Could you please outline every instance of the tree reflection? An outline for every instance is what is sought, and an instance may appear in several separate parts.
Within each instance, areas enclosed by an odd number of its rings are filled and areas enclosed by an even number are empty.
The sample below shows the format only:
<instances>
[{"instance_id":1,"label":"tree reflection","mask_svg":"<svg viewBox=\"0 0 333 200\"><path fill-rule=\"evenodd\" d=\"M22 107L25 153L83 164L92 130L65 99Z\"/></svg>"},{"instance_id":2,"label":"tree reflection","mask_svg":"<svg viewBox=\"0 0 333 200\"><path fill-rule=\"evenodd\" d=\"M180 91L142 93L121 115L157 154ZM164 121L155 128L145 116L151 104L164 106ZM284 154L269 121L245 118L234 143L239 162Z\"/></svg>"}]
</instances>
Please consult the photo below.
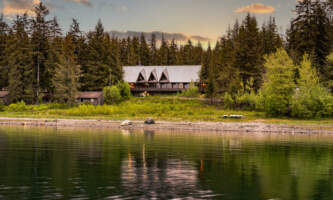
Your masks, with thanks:
<instances>
[{"instance_id":1,"label":"tree reflection","mask_svg":"<svg viewBox=\"0 0 333 200\"><path fill-rule=\"evenodd\" d=\"M213 134L199 134L168 132L108 130L97 129L83 130L75 129L71 130L28 128L17 128L1 127L0 132L0 195L0 199L60 199L83 198L95 199L104 198L142 198L147 199L156 198L160 199L179 198L220 199L288 199L292 200L305 199L317 200L326 199L333 199L333 136L292 136Z\"/></svg>"}]
</instances>

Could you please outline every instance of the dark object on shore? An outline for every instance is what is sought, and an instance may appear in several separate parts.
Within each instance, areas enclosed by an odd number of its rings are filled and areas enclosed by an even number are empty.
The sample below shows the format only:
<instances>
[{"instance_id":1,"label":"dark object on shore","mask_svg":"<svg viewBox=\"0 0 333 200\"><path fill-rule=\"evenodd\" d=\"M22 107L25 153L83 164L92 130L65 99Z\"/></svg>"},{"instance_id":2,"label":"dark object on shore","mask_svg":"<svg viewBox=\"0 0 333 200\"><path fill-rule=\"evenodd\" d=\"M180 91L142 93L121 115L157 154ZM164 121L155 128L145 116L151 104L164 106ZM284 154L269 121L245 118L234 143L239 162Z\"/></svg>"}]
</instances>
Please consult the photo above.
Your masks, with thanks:
<instances>
[{"instance_id":1,"label":"dark object on shore","mask_svg":"<svg viewBox=\"0 0 333 200\"><path fill-rule=\"evenodd\" d=\"M155 123L154 119L150 118L148 118L143 122L146 124L155 124Z\"/></svg>"},{"instance_id":2,"label":"dark object on shore","mask_svg":"<svg viewBox=\"0 0 333 200\"><path fill-rule=\"evenodd\" d=\"M245 116L241 115L228 115L230 116L226 115L223 115L222 118L227 119L225 118L236 119L241 119Z\"/></svg>"}]
</instances>

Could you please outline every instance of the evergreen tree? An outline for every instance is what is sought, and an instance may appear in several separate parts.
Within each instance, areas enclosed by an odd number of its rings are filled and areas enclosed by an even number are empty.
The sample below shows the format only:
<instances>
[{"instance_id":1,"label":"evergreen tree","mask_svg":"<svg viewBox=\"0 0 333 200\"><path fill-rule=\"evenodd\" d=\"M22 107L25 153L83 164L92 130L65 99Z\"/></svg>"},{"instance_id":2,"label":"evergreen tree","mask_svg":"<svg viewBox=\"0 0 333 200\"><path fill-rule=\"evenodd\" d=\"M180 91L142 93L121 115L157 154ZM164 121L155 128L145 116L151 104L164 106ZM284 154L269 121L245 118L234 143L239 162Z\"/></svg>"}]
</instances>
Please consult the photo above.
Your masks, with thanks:
<instances>
[{"instance_id":1,"label":"evergreen tree","mask_svg":"<svg viewBox=\"0 0 333 200\"><path fill-rule=\"evenodd\" d=\"M146 39L143 33L142 32L140 39L140 61L141 65L147 66L150 65L150 52L148 44L147 45Z\"/></svg>"},{"instance_id":2,"label":"evergreen tree","mask_svg":"<svg viewBox=\"0 0 333 200\"><path fill-rule=\"evenodd\" d=\"M122 39L120 42L120 59L123 66L125 66L129 65L128 62L128 51L127 53L128 45L126 39Z\"/></svg>"},{"instance_id":3,"label":"evergreen tree","mask_svg":"<svg viewBox=\"0 0 333 200\"><path fill-rule=\"evenodd\" d=\"M237 40L238 45L235 57L234 67L239 69L241 78L244 84L251 78L255 79L254 80L254 89L257 90L260 88L262 81L262 75L264 71L263 65L262 48L260 44L260 40L259 31L257 25L257 21L255 17L248 14L239 29L238 42Z\"/></svg>"},{"instance_id":4,"label":"evergreen tree","mask_svg":"<svg viewBox=\"0 0 333 200\"><path fill-rule=\"evenodd\" d=\"M168 65L174 65L178 64L177 60L179 59L177 59L178 55L178 49L177 44L176 44L174 39L173 39L170 44L169 47L168 60L167 58L168 62Z\"/></svg>"},{"instance_id":5,"label":"evergreen tree","mask_svg":"<svg viewBox=\"0 0 333 200\"><path fill-rule=\"evenodd\" d=\"M164 35L162 35L161 46L159 50L159 55L160 59L159 63L156 64L160 65L167 65L168 63L168 52L169 54L168 44L164 37Z\"/></svg>"},{"instance_id":6,"label":"evergreen tree","mask_svg":"<svg viewBox=\"0 0 333 200\"><path fill-rule=\"evenodd\" d=\"M310 0L302 0L304 1L299 1L296 7L296 11L297 17L291 21L290 29L287 31L288 39L288 50L294 59L296 63L299 63L305 53L310 55L312 59L313 63L320 75L324 76L324 69L326 62L326 58L330 51L330 26L329 15L326 8L327 7L326 3L319 0L314 1Z\"/></svg>"},{"instance_id":7,"label":"evergreen tree","mask_svg":"<svg viewBox=\"0 0 333 200\"><path fill-rule=\"evenodd\" d=\"M203 50L202 46L200 42L197 42L199 43L195 46L193 52L194 50L193 54L194 52L194 57L193 64L198 65L202 63Z\"/></svg>"},{"instance_id":8,"label":"evergreen tree","mask_svg":"<svg viewBox=\"0 0 333 200\"><path fill-rule=\"evenodd\" d=\"M50 21L49 30L50 30L49 41L49 47L47 53L47 59L45 62L45 67L48 73L48 75L52 78L50 78L46 80L51 81L47 84L48 88L48 91L51 96L54 92L54 85L52 81L53 76L56 72L57 63L59 63L59 55L62 54L63 49L62 48L63 44L62 31L60 28L56 18L54 18L54 19Z\"/></svg>"},{"instance_id":9,"label":"evergreen tree","mask_svg":"<svg viewBox=\"0 0 333 200\"><path fill-rule=\"evenodd\" d=\"M132 66L138 65L137 64L138 60L138 56L137 58L135 47L134 48L132 40L129 36L127 39L127 65Z\"/></svg>"},{"instance_id":10,"label":"evergreen tree","mask_svg":"<svg viewBox=\"0 0 333 200\"><path fill-rule=\"evenodd\" d=\"M9 68L7 63L8 59L6 57L6 53L7 43L9 39L9 31L10 29L6 22L4 20L3 15L0 15L0 90L7 87L8 85L8 76Z\"/></svg>"},{"instance_id":11,"label":"evergreen tree","mask_svg":"<svg viewBox=\"0 0 333 200\"><path fill-rule=\"evenodd\" d=\"M141 60L140 55L140 45L139 38L137 37L133 37L132 40L132 45L131 45L133 49L132 60L133 60L133 64L136 65L141 65L140 60Z\"/></svg>"},{"instance_id":12,"label":"evergreen tree","mask_svg":"<svg viewBox=\"0 0 333 200\"><path fill-rule=\"evenodd\" d=\"M275 18L271 17L270 17L266 25L264 22L260 34L261 35L263 52L265 54L269 54L275 52L277 48L278 49L282 47L282 40L278 32L277 31L277 27L275 22Z\"/></svg>"},{"instance_id":13,"label":"evergreen tree","mask_svg":"<svg viewBox=\"0 0 333 200\"><path fill-rule=\"evenodd\" d=\"M213 60L210 60L209 72L208 73L208 78L206 90L205 89L206 95L209 99L210 97L210 103L212 104L216 95L217 90L216 86L215 69L214 63Z\"/></svg>"},{"instance_id":14,"label":"evergreen tree","mask_svg":"<svg viewBox=\"0 0 333 200\"><path fill-rule=\"evenodd\" d=\"M156 36L157 35L153 34L151 36L150 46L151 56L151 64L154 65L158 65L160 61L160 57L159 53L157 49L157 43Z\"/></svg>"},{"instance_id":15,"label":"evergreen tree","mask_svg":"<svg viewBox=\"0 0 333 200\"><path fill-rule=\"evenodd\" d=\"M34 95L32 81L34 77L33 72L32 47L29 40L28 30L28 19L26 14L22 16L18 16L14 22L13 29L13 33L11 38L9 38L8 52L8 65L10 66L10 70L8 75L9 81L8 91L9 91L9 102L15 102L23 100L28 103L32 103Z\"/></svg>"},{"instance_id":16,"label":"evergreen tree","mask_svg":"<svg viewBox=\"0 0 333 200\"><path fill-rule=\"evenodd\" d=\"M118 51L112 51L112 47L111 43L110 36L104 32L104 28L100 20L99 20L94 30L88 34L88 51L87 49L88 62L84 65L83 69L84 69L83 73L82 84L83 84L82 89L92 91L96 91L100 90L106 86L116 83L122 79L122 73Z\"/></svg>"},{"instance_id":17,"label":"evergreen tree","mask_svg":"<svg viewBox=\"0 0 333 200\"><path fill-rule=\"evenodd\" d=\"M205 53L203 55L202 63L202 67L200 73L200 81L203 83L207 84L209 75L209 71L211 63L212 57L212 52L210 44L209 44L207 49Z\"/></svg>"},{"instance_id":18,"label":"evergreen tree","mask_svg":"<svg viewBox=\"0 0 333 200\"><path fill-rule=\"evenodd\" d=\"M53 84L55 88L55 94L54 96L56 100L62 103L65 103L73 105L75 102L75 97L78 93L79 85L80 67L75 62L75 46L72 42L73 40L72 35L68 34L65 39L63 47L63 53L59 57L59 61L56 68L55 73L52 79Z\"/></svg>"},{"instance_id":19,"label":"evergreen tree","mask_svg":"<svg viewBox=\"0 0 333 200\"><path fill-rule=\"evenodd\" d=\"M49 13L49 11L45 5L42 2L36 6L34 10L35 16L32 21L31 30L32 33L31 40L33 50L34 70L35 77L34 82L35 100L38 105L40 99L42 96L41 89L43 91L47 90L48 92L51 88L50 82L52 75L52 70L49 70L46 65L47 58L48 54L49 46L48 40L49 42L50 31L49 26L50 22L46 18Z\"/></svg>"},{"instance_id":20,"label":"evergreen tree","mask_svg":"<svg viewBox=\"0 0 333 200\"><path fill-rule=\"evenodd\" d=\"M189 39L187 43L184 47L183 58L183 64L186 65L193 65L195 63L194 56L194 48L192 44L192 41L190 40Z\"/></svg>"},{"instance_id":21,"label":"evergreen tree","mask_svg":"<svg viewBox=\"0 0 333 200\"><path fill-rule=\"evenodd\" d=\"M70 27L69 31L67 35L70 35L72 39L72 42L74 46L75 62L81 66L86 62L87 47L85 41L86 40L80 29L80 26L77 20L76 19L72 19L72 23L70 26Z\"/></svg>"}]
</instances>

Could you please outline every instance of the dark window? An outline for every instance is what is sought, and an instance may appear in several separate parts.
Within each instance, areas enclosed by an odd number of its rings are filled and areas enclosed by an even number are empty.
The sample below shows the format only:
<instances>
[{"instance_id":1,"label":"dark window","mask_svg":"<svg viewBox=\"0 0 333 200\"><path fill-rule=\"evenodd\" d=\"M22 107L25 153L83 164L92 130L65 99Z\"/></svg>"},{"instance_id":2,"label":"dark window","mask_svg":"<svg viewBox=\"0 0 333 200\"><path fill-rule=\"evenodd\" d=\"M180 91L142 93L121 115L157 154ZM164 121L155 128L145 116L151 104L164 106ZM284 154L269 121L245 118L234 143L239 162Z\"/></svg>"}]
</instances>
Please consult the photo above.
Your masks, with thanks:
<instances>
[{"instance_id":1,"label":"dark window","mask_svg":"<svg viewBox=\"0 0 333 200\"><path fill-rule=\"evenodd\" d=\"M156 78L153 73L151 73L149 79L149 81L157 81Z\"/></svg>"},{"instance_id":2,"label":"dark window","mask_svg":"<svg viewBox=\"0 0 333 200\"><path fill-rule=\"evenodd\" d=\"M161 81L168 81L168 80L165 74L163 72L160 80Z\"/></svg>"},{"instance_id":3,"label":"dark window","mask_svg":"<svg viewBox=\"0 0 333 200\"><path fill-rule=\"evenodd\" d=\"M138 79L137 80L138 82L143 81L145 80L142 74L140 72Z\"/></svg>"}]
</instances>

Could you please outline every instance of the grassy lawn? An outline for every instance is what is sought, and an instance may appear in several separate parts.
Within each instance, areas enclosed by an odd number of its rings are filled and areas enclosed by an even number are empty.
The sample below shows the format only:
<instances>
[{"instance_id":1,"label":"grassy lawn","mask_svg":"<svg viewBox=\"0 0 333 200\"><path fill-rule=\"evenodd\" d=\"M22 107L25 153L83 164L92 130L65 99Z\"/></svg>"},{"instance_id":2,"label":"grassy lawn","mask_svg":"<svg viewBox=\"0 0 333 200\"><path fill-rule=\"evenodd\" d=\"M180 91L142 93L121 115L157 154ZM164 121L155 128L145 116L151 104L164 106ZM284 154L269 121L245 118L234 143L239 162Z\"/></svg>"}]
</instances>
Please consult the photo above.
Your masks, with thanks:
<instances>
[{"instance_id":1,"label":"grassy lawn","mask_svg":"<svg viewBox=\"0 0 333 200\"><path fill-rule=\"evenodd\" d=\"M151 97L147 97L145 98L132 98L127 101L117 105L105 105L101 106L83 105L72 107L67 107L62 105L56 104L30 105L17 105L5 107L3 112L0 112L0 116L5 117L20 117L43 118L59 118L82 119L94 119L117 120L131 119L132 120L142 120L148 117L152 117L156 120L175 121L203 121L226 122L244 122L255 121L269 123L298 124L321 125L333 125L333 119L318 119L304 120L285 118L267 118L263 112L234 110L225 110L222 106L216 105L210 105L197 99L183 99L176 97L167 98ZM231 114L242 115L246 116L242 119L223 119L223 115L229 115Z\"/></svg>"}]
</instances>

